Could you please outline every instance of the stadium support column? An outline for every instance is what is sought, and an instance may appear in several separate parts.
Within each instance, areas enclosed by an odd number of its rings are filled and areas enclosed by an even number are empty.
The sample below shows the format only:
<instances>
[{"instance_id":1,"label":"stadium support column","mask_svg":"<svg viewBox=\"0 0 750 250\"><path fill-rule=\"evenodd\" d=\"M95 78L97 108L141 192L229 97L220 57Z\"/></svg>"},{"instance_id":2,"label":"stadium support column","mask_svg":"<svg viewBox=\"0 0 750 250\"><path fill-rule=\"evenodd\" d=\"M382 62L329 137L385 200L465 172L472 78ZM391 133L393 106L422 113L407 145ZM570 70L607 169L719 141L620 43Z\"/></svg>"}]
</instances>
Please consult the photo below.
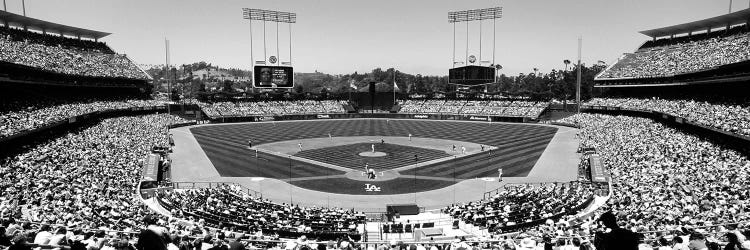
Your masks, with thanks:
<instances>
[{"instance_id":1,"label":"stadium support column","mask_svg":"<svg viewBox=\"0 0 750 250\"><path fill-rule=\"evenodd\" d=\"M469 21L467 21L466 24L466 42L465 57L464 66L467 66L468 64L468 56L469 34Z\"/></svg>"},{"instance_id":2,"label":"stadium support column","mask_svg":"<svg viewBox=\"0 0 750 250\"><path fill-rule=\"evenodd\" d=\"M453 43L452 60L451 67L449 68L454 68L455 66L455 58L456 40L456 22L454 22L453 25Z\"/></svg>"},{"instance_id":3,"label":"stadium support column","mask_svg":"<svg viewBox=\"0 0 750 250\"><path fill-rule=\"evenodd\" d=\"M495 59L496 37L496 19L493 19L493 52L492 61L493 67L495 64ZM497 77L497 73L496 71L496 75Z\"/></svg>"},{"instance_id":4,"label":"stadium support column","mask_svg":"<svg viewBox=\"0 0 750 250\"><path fill-rule=\"evenodd\" d=\"M577 76L576 95L576 99L577 113L580 113L580 107L581 77L581 66L582 68L581 61L581 57L582 41L582 37L579 36L578 43L578 63Z\"/></svg>"},{"instance_id":5,"label":"stadium support column","mask_svg":"<svg viewBox=\"0 0 750 250\"><path fill-rule=\"evenodd\" d=\"M266 20L263 20L263 37L264 55L264 61L268 59L267 57L266 40Z\"/></svg>"}]
</instances>

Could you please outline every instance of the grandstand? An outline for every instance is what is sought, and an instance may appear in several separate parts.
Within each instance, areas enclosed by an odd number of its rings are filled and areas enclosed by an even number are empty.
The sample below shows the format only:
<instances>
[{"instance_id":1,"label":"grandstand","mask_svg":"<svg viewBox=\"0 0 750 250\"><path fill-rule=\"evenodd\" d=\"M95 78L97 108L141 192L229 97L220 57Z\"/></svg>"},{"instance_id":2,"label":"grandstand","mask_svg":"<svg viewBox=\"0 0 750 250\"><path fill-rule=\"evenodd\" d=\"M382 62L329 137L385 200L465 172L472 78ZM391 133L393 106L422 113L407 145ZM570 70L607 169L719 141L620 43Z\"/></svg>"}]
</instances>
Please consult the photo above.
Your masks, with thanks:
<instances>
[{"instance_id":1,"label":"grandstand","mask_svg":"<svg viewBox=\"0 0 750 250\"><path fill-rule=\"evenodd\" d=\"M104 43L97 41L110 34L108 33L69 26L23 16L0 10L0 19L4 25L0 30L0 62L3 66L0 75L6 82L41 82L67 85L86 86L136 87L141 88L145 91L145 80L151 77L125 55L118 54Z\"/></svg>"},{"instance_id":2,"label":"grandstand","mask_svg":"<svg viewBox=\"0 0 750 250\"><path fill-rule=\"evenodd\" d=\"M538 119L540 114L545 110L548 104L543 102L515 101L480 101L458 100L406 100L403 103L399 112L413 114L444 114L467 115L502 116L503 117L524 117L532 119Z\"/></svg>"},{"instance_id":3,"label":"grandstand","mask_svg":"<svg viewBox=\"0 0 750 250\"><path fill-rule=\"evenodd\" d=\"M600 73L595 78L599 87L626 87L684 85L688 84L741 82L748 81L750 77L746 69L750 58L750 41L747 21L750 19L750 8L739 11L702 20L643 31L639 32L653 39L643 44L633 52L622 55L616 62Z\"/></svg>"}]
</instances>

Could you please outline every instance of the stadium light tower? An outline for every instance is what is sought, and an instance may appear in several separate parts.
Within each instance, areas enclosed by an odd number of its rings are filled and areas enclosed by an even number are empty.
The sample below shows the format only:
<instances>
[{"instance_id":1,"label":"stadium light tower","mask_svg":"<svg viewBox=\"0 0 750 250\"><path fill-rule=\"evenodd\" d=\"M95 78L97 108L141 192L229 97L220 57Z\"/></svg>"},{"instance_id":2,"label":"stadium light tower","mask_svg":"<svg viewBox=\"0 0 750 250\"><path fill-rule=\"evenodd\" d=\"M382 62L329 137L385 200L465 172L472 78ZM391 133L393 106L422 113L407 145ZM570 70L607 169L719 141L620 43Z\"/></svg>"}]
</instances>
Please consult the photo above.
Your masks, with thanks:
<instances>
[{"instance_id":1,"label":"stadium light tower","mask_svg":"<svg viewBox=\"0 0 750 250\"><path fill-rule=\"evenodd\" d=\"M169 80L170 64L170 47L169 42L170 41L165 38L165 63L164 78L167 82L168 87L167 90L167 101L168 99L167 106L167 115L171 114L171 106L172 96L171 81ZM172 116L169 116L171 121ZM166 132L168 135L168 128Z\"/></svg>"},{"instance_id":2,"label":"stadium light tower","mask_svg":"<svg viewBox=\"0 0 750 250\"><path fill-rule=\"evenodd\" d=\"M250 34L250 50L251 68L253 72L251 79L254 88L293 88L292 48L292 24L296 22L296 13L257 9L243 8L243 19L249 20ZM253 35L252 24L254 20L263 22L263 60L256 61L253 55ZM284 23L288 24L288 34L289 54L288 61L281 61L280 53L279 38L280 23ZM267 54L266 23L271 22L276 23L276 55L271 55L269 58Z\"/></svg>"},{"instance_id":3,"label":"stadium light tower","mask_svg":"<svg viewBox=\"0 0 750 250\"><path fill-rule=\"evenodd\" d=\"M482 28L483 20L493 20L493 31L492 64L495 65L496 20L502 18L502 7L495 7L491 8L469 10L448 12L449 23L453 23L453 60L451 68L455 67L456 63L455 57L456 29L456 23L465 22L467 27L466 32L466 48L465 59L463 63L464 65L468 64L469 57L468 52L469 48L469 24L474 21L479 21L480 28L479 31L479 64L483 64L482 57Z\"/></svg>"},{"instance_id":4,"label":"stadium light tower","mask_svg":"<svg viewBox=\"0 0 750 250\"><path fill-rule=\"evenodd\" d=\"M449 73L449 80L452 84L473 86L487 84L496 82L495 54L496 46L496 21L502 17L502 7L494 7L490 8L478 9L459 11L453 11L448 13L449 23L453 24L453 42L452 61ZM483 26L484 20L493 20L492 61L483 61L483 42ZM465 57L463 62L456 61L456 24L462 22L466 23L466 38ZM478 58L473 55L469 55L469 43L470 23L479 22L479 41ZM461 67L456 68L456 64L461 64ZM489 67L484 65L489 64Z\"/></svg>"}]
</instances>

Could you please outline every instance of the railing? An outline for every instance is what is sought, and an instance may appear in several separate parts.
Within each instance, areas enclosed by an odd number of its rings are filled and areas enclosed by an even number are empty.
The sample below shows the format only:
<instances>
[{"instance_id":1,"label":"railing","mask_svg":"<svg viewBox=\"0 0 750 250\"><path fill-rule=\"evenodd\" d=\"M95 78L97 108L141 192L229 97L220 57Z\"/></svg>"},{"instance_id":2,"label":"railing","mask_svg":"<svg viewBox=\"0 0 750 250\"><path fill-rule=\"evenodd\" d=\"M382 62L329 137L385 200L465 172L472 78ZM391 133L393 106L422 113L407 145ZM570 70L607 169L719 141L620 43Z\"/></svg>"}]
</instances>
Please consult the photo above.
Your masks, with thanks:
<instances>
[{"instance_id":1,"label":"railing","mask_svg":"<svg viewBox=\"0 0 750 250\"><path fill-rule=\"evenodd\" d=\"M580 125L576 124L567 123L554 121L551 121L547 124L562 126L574 128L580 129Z\"/></svg>"},{"instance_id":2,"label":"railing","mask_svg":"<svg viewBox=\"0 0 750 250\"><path fill-rule=\"evenodd\" d=\"M251 196L256 197L262 198L262 193L248 188L236 183L230 182L172 182L172 187L175 189L190 189L213 188L218 188L230 185L239 187L242 191Z\"/></svg>"},{"instance_id":3,"label":"railing","mask_svg":"<svg viewBox=\"0 0 750 250\"><path fill-rule=\"evenodd\" d=\"M170 129L172 129L187 126L195 125L198 123L195 121L191 121L187 122L179 123L174 123L167 126Z\"/></svg>"},{"instance_id":4,"label":"railing","mask_svg":"<svg viewBox=\"0 0 750 250\"><path fill-rule=\"evenodd\" d=\"M549 107L549 105L536 114L513 115L507 114L458 114L454 112L446 113L437 112L433 113L391 113L387 112L377 113L371 113L367 111L363 111L358 113L314 113L310 112L298 113L270 114L257 114L253 115L237 114L224 114L220 111L212 112L203 111L215 122L248 122L272 120L301 120L324 119L340 119L363 118L382 118L405 119L423 119L446 120L462 120L483 121L494 122L492 121L511 122L536 122L541 114ZM323 117L318 116L323 115Z\"/></svg>"},{"instance_id":5,"label":"railing","mask_svg":"<svg viewBox=\"0 0 750 250\"><path fill-rule=\"evenodd\" d=\"M431 219L411 220L411 218L408 223L404 223L407 224L417 224L430 223L434 223L438 225L441 223L448 221L451 223L456 219L447 214L445 214L440 211L438 211L440 215L440 217L439 218Z\"/></svg>"}]
</instances>

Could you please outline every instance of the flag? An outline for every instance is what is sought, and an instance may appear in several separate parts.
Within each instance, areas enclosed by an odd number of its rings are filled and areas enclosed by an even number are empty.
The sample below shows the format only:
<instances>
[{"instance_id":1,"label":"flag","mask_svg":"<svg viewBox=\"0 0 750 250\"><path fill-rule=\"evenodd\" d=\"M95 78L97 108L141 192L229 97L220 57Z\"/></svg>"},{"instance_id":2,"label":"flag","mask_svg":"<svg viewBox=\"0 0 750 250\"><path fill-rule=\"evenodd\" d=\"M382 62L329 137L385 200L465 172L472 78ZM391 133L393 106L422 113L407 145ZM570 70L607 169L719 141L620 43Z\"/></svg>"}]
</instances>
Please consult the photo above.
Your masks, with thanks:
<instances>
[{"instance_id":1,"label":"flag","mask_svg":"<svg viewBox=\"0 0 750 250\"><path fill-rule=\"evenodd\" d=\"M395 81L394 81L393 85L394 91L400 91Z\"/></svg>"}]
</instances>

